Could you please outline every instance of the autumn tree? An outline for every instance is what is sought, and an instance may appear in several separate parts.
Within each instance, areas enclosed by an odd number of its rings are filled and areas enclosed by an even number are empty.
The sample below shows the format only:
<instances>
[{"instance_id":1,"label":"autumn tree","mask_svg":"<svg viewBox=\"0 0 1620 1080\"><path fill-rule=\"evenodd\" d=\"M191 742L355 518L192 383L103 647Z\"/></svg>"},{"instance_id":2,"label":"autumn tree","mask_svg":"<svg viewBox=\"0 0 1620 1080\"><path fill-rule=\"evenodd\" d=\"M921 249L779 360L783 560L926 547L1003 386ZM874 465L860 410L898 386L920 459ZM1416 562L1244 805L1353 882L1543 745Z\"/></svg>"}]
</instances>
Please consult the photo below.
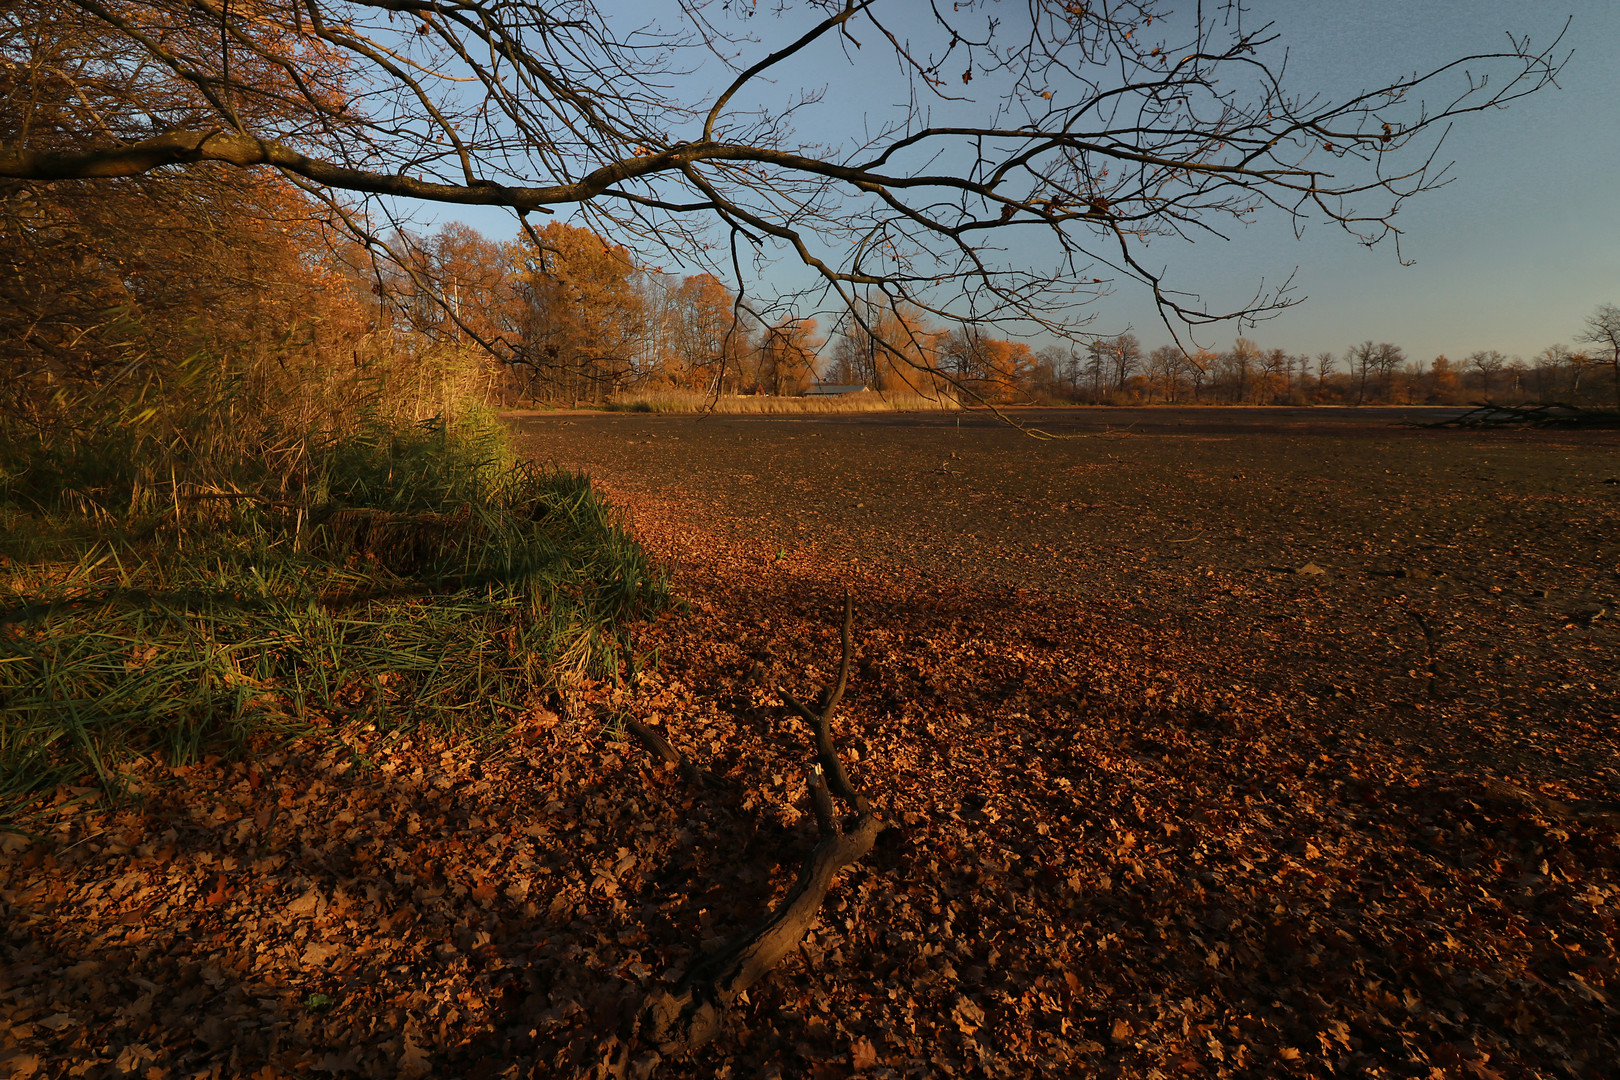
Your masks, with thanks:
<instances>
[{"instance_id":1,"label":"autumn tree","mask_svg":"<svg viewBox=\"0 0 1620 1080\"><path fill-rule=\"evenodd\" d=\"M941 352L940 367L955 385L961 387L978 400L992 404L1009 404L1027 399L1029 377L1035 366L1034 354L1027 344L994 338L972 325L952 331L945 340Z\"/></svg>"},{"instance_id":2,"label":"autumn tree","mask_svg":"<svg viewBox=\"0 0 1620 1080\"><path fill-rule=\"evenodd\" d=\"M344 375L371 361L365 342L371 295L333 248L330 209L278 172L202 164L106 178L0 178L0 456L43 454L60 482L58 452L93 454L135 492L161 478L172 494L230 460L247 462L282 487L295 482L308 444L296 431L342 413L355 383ZM144 44L72 6L43 3L0 4L0 158L24 146L43 154L74 154L96 146L133 144L151 136L154 123L207 115L207 104L196 88L156 65ZM152 11L141 34L151 41L193 41L203 31L190 19ZM306 52L311 88L340 85L327 54ZM255 122L270 122L273 102L243 110Z\"/></svg>"},{"instance_id":3,"label":"autumn tree","mask_svg":"<svg viewBox=\"0 0 1620 1080\"><path fill-rule=\"evenodd\" d=\"M277 170L342 211L350 198L380 195L538 212L585 206L592 230L628 247L655 249L731 272L753 254L790 254L846 305L879 286L892 302L942 319L1011 320L1071 333L1085 304L1127 283L1146 289L1171 325L1258 314L1285 301L1266 291L1234 311L1198 307L1144 256L1150 240L1249 221L1258 207L1289 217L1326 219L1365 244L1395 237L1391 215L1438 180L1435 141L1458 117L1503 106L1555 79L1561 57L1520 37L1495 54L1438 58L1436 66L1333 98L1293 92L1285 82L1283 34L1231 4L1185 9L1162 0L1084 4L1047 0L989 14L974 4L915 8L878 0L820 0L756 16L754 6L670 5L666 12L619 16L582 0L566 5L548 1L196 0L11 0L0 14L0 47L11 66L30 55L31 27L56 22L112 47L141 84L111 126L87 107L54 126L18 126L0 145L0 175L26 181L86 180L103 185L143 175L168 185L205 167ZM912 85L856 118L798 87L869 72L880 47ZM1009 257L996 235L1016 231L1045 244L1041 258ZM350 230L365 237L368 219L349 219Z\"/></svg>"},{"instance_id":4,"label":"autumn tree","mask_svg":"<svg viewBox=\"0 0 1620 1080\"><path fill-rule=\"evenodd\" d=\"M1454 400L1461 387L1459 375L1455 366L1445 355L1439 355L1432 361L1429 371L1429 400L1433 403L1446 403Z\"/></svg>"},{"instance_id":5,"label":"autumn tree","mask_svg":"<svg viewBox=\"0 0 1620 1080\"><path fill-rule=\"evenodd\" d=\"M219 164L132 175L97 181L0 179L0 330L7 342L0 374L9 391L21 392L41 378L95 381L103 371L124 368L137 355L159 365L200 348L258 348L291 332L301 340L330 331L350 313L343 288L329 280L320 216L305 194L276 173L239 171ZM0 16L0 157L25 144L43 153L70 154L95 145L138 141L150 133L154 112L173 118L193 113L203 104L195 89L155 71L143 46L74 8L48 4L12 4ZM196 35L184 19L164 30L168 41ZM312 79L321 79L319 62L311 61ZM310 304L311 285L322 290Z\"/></svg>"},{"instance_id":6,"label":"autumn tree","mask_svg":"<svg viewBox=\"0 0 1620 1080\"><path fill-rule=\"evenodd\" d=\"M610 245L591 231L554 221L513 250L524 308L519 336L511 360L526 371L530 397L570 404L584 399L599 403L632 380L646 320L645 299L631 280L639 270L626 248Z\"/></svg>"},{"instance_id":7,"label":"autumn tree","mask_svg":"<svg viewBox=\"0 0 1620 1080\"><path fill-rule=\"evenodd\" d=\"M831 352L832 381L849 384L860 384L882 393L909 391L933 398L943 393L950 378L943 356L945 337L921 312L894 307L883 297L868 297L857 301L840 322L838 337Z\"/></svg>"},{"instance_id":8,"label":"autumn tree","mask_svg":"<svg viewBox=\"0 0 1620 1080\"><path fill-rule=\"evenodd\" d=\"M825 340L816 335L816 320L786 316L762 329L758 343L755 376L756 387L762 392L778 396L799 394L809 387L817 372L817 355Z\"/></svg>"},{"instance_id":9,"label":"autumn tree","mask_svg":"<svg viewBox=\"0 0 1620 1080\"><path fill-rule=\"evenodd\" d=\"M750 335L741 324L733 294L711 273L687 275L668 294L664 322L667 345L667 356L664 376L676 385L717 393L722 389L736 390L741 369L740 358Z\"/></svg>"},{"instance_id":10,"label":"autumn tree","mask_svg":"<svg viewBox=\"0 0 1620 1080\"><path fill-rule=\"evenodd\" d=\"M461 222L450 222L435 230L421 246L428 276L445 304L437 314L429 313L434 331L458 343L464 340L463 334L474 335L481 341L504 344L512 332L517 289L510 273L510 256L503 246Z\"/></svg>"}]
</instances>

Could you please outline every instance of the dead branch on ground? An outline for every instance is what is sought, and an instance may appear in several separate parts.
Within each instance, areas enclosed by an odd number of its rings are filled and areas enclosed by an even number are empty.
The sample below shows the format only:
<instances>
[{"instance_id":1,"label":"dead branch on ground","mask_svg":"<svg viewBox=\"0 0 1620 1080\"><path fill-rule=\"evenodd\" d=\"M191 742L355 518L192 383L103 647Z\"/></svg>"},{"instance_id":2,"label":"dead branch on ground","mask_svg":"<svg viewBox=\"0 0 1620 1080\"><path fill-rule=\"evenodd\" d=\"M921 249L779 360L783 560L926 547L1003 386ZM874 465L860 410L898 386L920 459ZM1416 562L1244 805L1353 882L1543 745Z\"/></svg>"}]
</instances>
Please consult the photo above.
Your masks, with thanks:
<instances>
[{"instance_id":1,"label":"dead branch on ground","mask_svg":"<svg viewBox=\"0 0 1620 1080\"><path fill-rule=\"evenodd\" d=\"M720 1034L727 1009L801 943L810 930L838 872L869 854L884 823L865 796L855 787L838 756L831 734L831 721L847 686L852 656L853 601L846 592L841 642L842 654L836 682L823 690L818 710L811 709L783 690L777 692L811 726L818 758L809 771L809 798L818 825L819 841L803 861L795 885L773 911L719 949L697 960L671 990L656 990L645 1000L631 1038L621 1047L610 1049L607 1059L627 1069L636 1043L651 1044L662 1056L701 1046ZM662 738L638 721L626 725L653 754L682 766L683 775L696 770ZM645 1054L636 1059L638 1069L650 1070L657 1057Z\"/></svg>"},{"instance_id":2,"label":"dead branch on ground","mask_svg":"<svg viewBox=\"0 0 1620 1080\"><path fill-rule=\"evenodd\" d=\"M683 778L695 786L703 786L707 781L707 775L694 765L667 740L643 721L627 716L624 720L625 727L642 745L650 753L667 763L676 765Z\"/></svg>"},{"instance_id":3,"label":"dead branch on ground","mask_svg":"<svg viewBox=\"0 0 1620 1080\"><path fill-rule=\"evenodd\" d=\"M1588 429L1620 427L1620 411L1588 409L1562 403L1544 403L1532 405L1508 405L1485 402L1455 417L1418 425L1427 428L1468 429L1541 428L1569 428Z\"/></svg>"}]
</instances>

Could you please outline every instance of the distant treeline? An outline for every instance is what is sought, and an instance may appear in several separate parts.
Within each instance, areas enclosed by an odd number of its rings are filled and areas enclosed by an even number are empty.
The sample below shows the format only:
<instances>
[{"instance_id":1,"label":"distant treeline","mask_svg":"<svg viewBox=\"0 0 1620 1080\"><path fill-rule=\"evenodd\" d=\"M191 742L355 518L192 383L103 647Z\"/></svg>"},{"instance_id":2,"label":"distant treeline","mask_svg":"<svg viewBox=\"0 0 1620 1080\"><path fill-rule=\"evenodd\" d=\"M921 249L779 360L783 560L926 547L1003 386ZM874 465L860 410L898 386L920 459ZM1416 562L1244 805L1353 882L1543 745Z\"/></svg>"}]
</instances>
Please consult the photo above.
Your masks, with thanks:
<instances>
[{"instance_id":1,"label":"distant treeline","mask_svg":"<svg viewBox=\"0 0 1620 1080\"><path fill-rule=\"evenodd\" d=\"M63 387L171 381L181 360L231 355L255 372L330 374L339 363L399 382L432 377L407 395L429 411L446 379L494 404L607 405L628 395L667 391L722 395L796 396L818 382L966 404L1157 403L1301 404L1457 403L1477 400L1607 402L1620 397L1620 311L1605 306L1587 323L1585 352L1555 344L1527 361L1488 350L1457 360L1415 361L1394 344L1368 341L1312 358L1239 338L1225 351L1144 348L1134 334L1034 348L970 324L949 325L877 298L835 316L828 324L744 302L710 273L679 277L639 263L628 250L560 221L501 243L455 222L426 235L380 234L371 252L336 239L331 210L279 178L203 168L188 173L185 183L137 178L115 183L4 184L0 196L7 227L0 231L0 329L12 344L4 365L14 416L45 417Z\"/></svg>"},{"instance_id":2,"label":"distant treeline","mask_svg":"<svg viewBox=\"0 0 1620 1080\"><path fill-rule=\"evenodd\" d=\"M1030 394L1048 400L1119 404L1192 403L1281 405L1330 404L1455 404L1485 400L1607 403L1616 400L1616 367L1611 349L1574 350L1559 343L1527 360L1493 351L1479 351L1457 361L1441 355L1426 363L1408 358L1399 345L1363 341L1341 353L1295 354L1281 348L1266 349L1241 336L1225 351L1199 350L1189 354L1168 345L1145 353L1134 334L1095 341L1086 347L1042 351L1030 382ZM1613 309L1603 308L1588 323L1587 334Z\"/></svg>"},{"instance_id":3,"label":"distant treeline","mask_svg":"<svg viewBox=\"0 0 1620 1080\"><path fill-rule=\"evenodd\" d=\"M825 335L815 319L762 316L710 274L677 277L638 264L630 253L576 227L554 222L531 237L498 244L457 223L426 237L401 237L414 273L385 275L378 290L400 330L485 343L501 370L500 393L505 402L605 403L629 392L666 389L719 394L797 395L816 382L862 385L886 393L920 393L996 403L1454 404L1485 399L1607 402L1615 398L1615 347L1601 332L1612 307L1600 309L1583 332L1592 349L1553 345L1528 360L1486 350L1455 360L1440 355L1427 363L1408 357L1398 344L1363 341L1339 353L1297 354L1240 337L1226 350L1145 349L1134 334L1036 348L966 325L942 326L920 313L873 301L837 317Z\"/></svg>"}]
</instances>

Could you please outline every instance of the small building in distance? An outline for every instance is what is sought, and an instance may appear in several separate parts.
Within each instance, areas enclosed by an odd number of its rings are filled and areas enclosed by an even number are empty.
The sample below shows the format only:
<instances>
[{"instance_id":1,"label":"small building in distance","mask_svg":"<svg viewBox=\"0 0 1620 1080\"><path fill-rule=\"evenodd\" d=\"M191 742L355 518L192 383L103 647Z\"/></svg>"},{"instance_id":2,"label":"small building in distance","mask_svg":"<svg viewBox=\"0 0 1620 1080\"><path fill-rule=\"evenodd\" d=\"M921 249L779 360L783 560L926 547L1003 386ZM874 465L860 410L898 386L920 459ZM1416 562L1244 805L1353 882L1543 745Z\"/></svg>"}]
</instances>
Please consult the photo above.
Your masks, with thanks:
<instances>
[{"instance_id":1,"label":"small building in distance","mask_svg":"<svg viewBox=\"0 0 1620 1080\"><path fill-rule=\"evenodd\" d=\"M804 391L803 396L834 396L866 392L868 388L862 384L840 384L814 383Z\"/></svg>"}]
</instances>

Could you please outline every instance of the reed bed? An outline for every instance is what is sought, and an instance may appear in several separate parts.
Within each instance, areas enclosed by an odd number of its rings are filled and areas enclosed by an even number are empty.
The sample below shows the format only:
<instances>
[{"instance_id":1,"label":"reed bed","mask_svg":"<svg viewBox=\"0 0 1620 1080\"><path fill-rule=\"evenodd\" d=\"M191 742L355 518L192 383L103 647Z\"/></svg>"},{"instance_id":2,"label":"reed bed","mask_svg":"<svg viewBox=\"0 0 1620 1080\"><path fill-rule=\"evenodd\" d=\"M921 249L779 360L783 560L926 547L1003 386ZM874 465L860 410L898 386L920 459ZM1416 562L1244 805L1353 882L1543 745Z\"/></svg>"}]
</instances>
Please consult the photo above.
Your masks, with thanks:
<instances>
[{"instance_id":1,"label":"reed bed","mask_svg":"<svg viewBox=\"0 0 1620 1080\"><path fill-rule=\"evenodd\" d=\"M371 398L344 428L295 431L271 415L259 427L285 454L255 457L245 435L192 421L132 439L127 428L92 417L64 437L11 440L0 463L0 819L18 812L38 791L86 781L117 788L124 765L142 754L181 764L211 749L241 750L256 739L366 723L381 726L428 723L472 733L496 730L572 679L613 676L635 662L625 628L668 602L665 581L583 475L511 464L503 430L488 411L463 403L457 415L401 420L398 403ZM242 414L215 396L214 416Z\"/></svg>"},{"instance_id":2,"label":"reed bed","mask_svg":"<svg viewBox=\"0 0 1620 1080\"><path fill-rule=\"evenodd\" d=\"M612 410L667 413L696 413L708 411L726 414L795 415L907 411L955 410L961 407L954 397L944 392L931 397L914 391L881 392L871 391L825 396L709 395L698 391L672 390L630 391L616 396L609 406Z\"/></svg>"}]
</instances>

